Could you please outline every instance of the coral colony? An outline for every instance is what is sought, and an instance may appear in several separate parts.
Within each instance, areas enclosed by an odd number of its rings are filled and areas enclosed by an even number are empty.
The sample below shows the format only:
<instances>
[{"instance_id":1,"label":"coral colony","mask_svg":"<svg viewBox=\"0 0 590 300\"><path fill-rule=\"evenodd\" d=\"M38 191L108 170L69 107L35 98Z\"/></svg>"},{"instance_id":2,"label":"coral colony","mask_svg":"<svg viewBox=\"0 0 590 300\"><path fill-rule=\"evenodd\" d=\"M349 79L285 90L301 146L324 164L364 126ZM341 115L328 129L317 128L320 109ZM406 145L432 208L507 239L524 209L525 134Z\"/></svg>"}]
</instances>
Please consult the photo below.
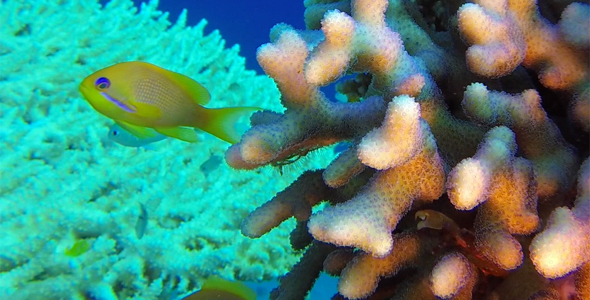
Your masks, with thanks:
<instances>
[{"instance_id":1,"label":"coral colony","mask_svg":"<svg viewBox=\"0 0 590 300\"><path fill-rule=\"evenodd\" d=\"M168 14L157 10L158 1L150 1L136 8L131 0L113 0L104 5L88 0L40 1L2 0L0 6L0 179L0 299L23 300L91 299L102 300L145 299L177 300L201 287L206 279L214 275L230 280L263 281L284 274L299 258L286 241L292 224L287 223L261 239L253 240L241 235L238 227L248 213L298 177L295 171L279 176L274 168L252 172L236 172L220 161L229 144L206 134L200 134L201 142L192 144L170 138L153 145L151 150L126 147L109 140L108 132L114 122L95 111L78 90L78 86L85 77L105 67L125 61L145 61L186 75L203 84L211 94L210 107L250 105L280 110L278 91L270 78L245 69L245 58L239 56L239 46L227 47L218 30L205 34L206 20L188 27L186 10L175 22L168 21Z\"/></svg>"},{"instance_id":2,"label":"coral colony","mask_svg":"<svg viewBox=\"0 0 590 300\"><path fill-rule=\"evenodd\" d=\"M394 0L305 1L306 30L297 30L283 23L271 29L271 43L259 47L257 61L279 87L284 113L256 112L251 119L253 126L225 155L229 165L238 169L252 169L267 165L280 165L324 146L344 141L353 143L324 169L308 171L243 221L241 233L256 239L292 216L299 222L290 239L294 248L308 250L272 293L271 299L302 299L322 270L339 277L338 294L334 299L568 299L590 299L590 161L588 157L588 131L590 127L589 41L590 37L590 6L580 3L537 3L533 0L482 0L464 4L453 1L430 3ZM338 90L353 102L328 99L319 89L338 81ZM312 215L312 208L325 201L330 204Z\"/></svg>"}]
</instances>

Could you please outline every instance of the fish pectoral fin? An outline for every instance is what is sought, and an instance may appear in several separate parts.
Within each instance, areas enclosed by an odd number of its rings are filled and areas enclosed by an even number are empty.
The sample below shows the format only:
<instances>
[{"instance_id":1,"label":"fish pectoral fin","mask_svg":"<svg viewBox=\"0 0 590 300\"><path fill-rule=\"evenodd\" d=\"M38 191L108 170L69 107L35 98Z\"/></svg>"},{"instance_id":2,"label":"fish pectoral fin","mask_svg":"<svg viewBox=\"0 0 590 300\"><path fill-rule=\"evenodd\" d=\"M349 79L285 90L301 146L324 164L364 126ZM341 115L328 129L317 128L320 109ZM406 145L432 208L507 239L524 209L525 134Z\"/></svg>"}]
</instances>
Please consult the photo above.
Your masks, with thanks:
<instances>
[{"instance_id":1,"label":"fish pectoral fin","mask_svg":"<svg viewBox=\"0 0 590 300\"><path fill-rule=\"evenodd\" d=\"M184 141L193 143L198 141L198 136L195 130L191 128L181 127L157 127L159 128L154 128L156 131L164 135L178 139Z\"/></svg>"},{"instance_id":2,"label":"fish pectoral fin","mask_svg":"<svg viewBox=\"0 0 590 300\"><path fill-rule=\"evenodd\" d=\"M145 127L134 125L121 121L115 121L119 126L136 137L143 139L152 138L156 136L157 134L153 129Z\"/></svg>"}]
</instances>

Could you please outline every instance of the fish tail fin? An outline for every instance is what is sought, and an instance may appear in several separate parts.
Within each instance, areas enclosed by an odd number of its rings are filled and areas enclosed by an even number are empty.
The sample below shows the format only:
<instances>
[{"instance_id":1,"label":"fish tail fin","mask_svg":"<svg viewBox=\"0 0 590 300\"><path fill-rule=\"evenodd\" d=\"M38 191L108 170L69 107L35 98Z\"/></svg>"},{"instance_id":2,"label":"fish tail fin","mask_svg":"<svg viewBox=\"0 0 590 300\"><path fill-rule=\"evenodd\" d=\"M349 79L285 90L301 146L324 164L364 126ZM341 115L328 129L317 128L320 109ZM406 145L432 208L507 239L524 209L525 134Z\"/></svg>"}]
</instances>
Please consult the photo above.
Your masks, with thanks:
<instances>
[{"instance_id":1,"label":"fish tail fin","mask_svg":"<svg viewBox=\"0 0 590 300\"><path fill-rule=\"evenodd\" d=\"M228 108L218 108L206 109L207 120L204 124L197 126L202 130L207 132L219 138L232 144L238 143L240 136L236 129L236 124L239 119L255 111L262 110L261 108L253 107L230 107Z\"/></svg>"}]
</instances>

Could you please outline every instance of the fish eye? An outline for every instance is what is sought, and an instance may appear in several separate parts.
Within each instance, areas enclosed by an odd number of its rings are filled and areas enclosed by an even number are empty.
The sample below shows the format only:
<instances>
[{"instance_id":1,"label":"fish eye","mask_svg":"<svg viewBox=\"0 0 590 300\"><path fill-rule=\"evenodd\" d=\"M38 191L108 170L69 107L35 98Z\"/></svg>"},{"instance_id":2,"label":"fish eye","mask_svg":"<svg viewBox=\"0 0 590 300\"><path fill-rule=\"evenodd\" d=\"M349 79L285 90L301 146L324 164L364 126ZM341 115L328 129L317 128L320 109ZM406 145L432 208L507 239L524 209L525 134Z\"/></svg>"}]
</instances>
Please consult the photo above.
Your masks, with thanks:
<instances>
[{"instance_id":1,"label":"fish eye","mask_svg":"<svg viewBox=\"0 0 590 300\"><path fill-rule=\"evenodd\" d=\"M113 136L116 136L120 133L116 130L115 130L112 132Z\"/></svg>"},{"instance_id":2,"label":"fish eye","mask_svg":"<svg viewBox=\"0 0 590 300\"><path fill-rule=\"evenodd\" d=\"M106 88L110 87L110 82L107 78L103 77L101 77L97 79L95 83L95 87L100 90L106 89Z\"/></svg>"}]
</instances>

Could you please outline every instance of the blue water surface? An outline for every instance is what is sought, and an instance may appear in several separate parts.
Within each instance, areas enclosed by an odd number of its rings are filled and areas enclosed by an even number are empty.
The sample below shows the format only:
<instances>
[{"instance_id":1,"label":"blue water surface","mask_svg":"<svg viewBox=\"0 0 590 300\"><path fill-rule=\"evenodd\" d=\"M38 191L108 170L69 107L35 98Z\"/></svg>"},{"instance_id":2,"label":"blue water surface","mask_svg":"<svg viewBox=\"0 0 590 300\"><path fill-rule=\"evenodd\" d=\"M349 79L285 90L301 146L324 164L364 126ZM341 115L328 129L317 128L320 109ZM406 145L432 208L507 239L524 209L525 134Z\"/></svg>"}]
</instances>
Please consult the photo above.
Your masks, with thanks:
<instances>
[{"instance_id":1,"label":"blue water surface","mask_svg":"<svg viewBox=\"0 0 590 300\"><path fill-rule=\"evenodd\" d=\"M246 58L246 67L263 74L255 58L256 49L261 45L269 42L269 31L275 24L283 22L293 26L297 29L304 29L303 14L304 10L303 1L297 0L278 1L274 0L241 1L231 0L201 0L197 1L181 0L160 0L159 9L170 13L170 20L175 21L182 10L186 8L188 12L188 25L195 25L203 18L209 21L204 33L208 33L215 29L219 30L222 36L226 41L228 48L238 43L241 48L240 55ZM132 0L137 5L146 1Z\"/></svg>"}]
</instances>

